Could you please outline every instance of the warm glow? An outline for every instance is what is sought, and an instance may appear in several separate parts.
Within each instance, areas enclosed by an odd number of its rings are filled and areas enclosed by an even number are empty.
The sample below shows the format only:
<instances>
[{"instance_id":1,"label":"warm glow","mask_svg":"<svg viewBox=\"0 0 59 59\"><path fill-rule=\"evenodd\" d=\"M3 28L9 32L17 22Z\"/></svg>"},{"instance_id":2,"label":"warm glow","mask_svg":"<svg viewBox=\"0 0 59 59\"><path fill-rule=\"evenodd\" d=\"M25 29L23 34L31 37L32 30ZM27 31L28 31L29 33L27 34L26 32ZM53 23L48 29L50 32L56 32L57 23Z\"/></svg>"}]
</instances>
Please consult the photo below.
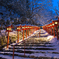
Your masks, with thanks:
<instances>
[{"instance_id":1,"label":"warm glow","mask_svg":"<svg viewBox=\"0 0 59 59\"><path fill-rule=\"evenodd\" d=\"M26 28L28 28L27 26Z\"/></svg>"},{"instance_id":2,"label":"warm glow","mask_svg":"<svg viewBox=\"0 0 59 59\"><path fill-rule=\"evenodd\" d=\"M25 29L27 27L22 27L22 29Z\"/></svg>"},{"instance_id":3,"label":"warm glow","mask_svg":"<svg viewBox=\"0 0 59 59\"><path fill-rule=\"evenodd\" d=\"M29 28L29 27L28 26L28 28Z\"/></svg>"},{"instance_id":4,"label":"warm glow","mask_svg":"<svg viewBox=\"0 0 59 59\"><path fill-rule=\"evenodd\" d=\"M16 29L21 29L19 27Z\"/></svg>"},{"instance_id":5,"label":"warm glow","mask_svg":"<svg viewBox=\"0 0 59 59\"><path fill-rule=\"evenodd\" d=\"M50 26L52 26L51 24Z\"/></svg>"},{"instance_id":6,"label":"warm glow","mask_svg":"<svg viewBox=\"0 0 59 59\"><path fill-rule=\"evenodd\" d=\"M55 25L53 24L52 24L53 26Z\"/></svg>"},{"instance_id":7,"label":"warm glow","mask_svg":"<svg viewBox=\"0 0 59 59\"><path fill-rule=\"evenodd\" d=\"M55 24L58 24L58 22L55 22Z\"/></svg>"},{"instance_id":8,"label":"warm glow","mask_svg":"<svg viewBox=\"0 0 59 59\"><path fill-rule=\"evenodd\" d=\"M11 28L7 28L7 30L11 30Z\"/></svg>"}]
</instances>

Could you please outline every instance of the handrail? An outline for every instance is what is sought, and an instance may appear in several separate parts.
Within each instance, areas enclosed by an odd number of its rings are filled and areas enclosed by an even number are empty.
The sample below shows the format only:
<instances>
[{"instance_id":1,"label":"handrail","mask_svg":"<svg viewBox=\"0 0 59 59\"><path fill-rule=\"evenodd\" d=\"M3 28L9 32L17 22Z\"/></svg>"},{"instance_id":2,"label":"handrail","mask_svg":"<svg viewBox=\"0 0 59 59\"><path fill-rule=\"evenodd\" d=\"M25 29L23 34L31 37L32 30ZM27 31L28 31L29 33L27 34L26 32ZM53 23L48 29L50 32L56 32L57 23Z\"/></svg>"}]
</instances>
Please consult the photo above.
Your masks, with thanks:
<instances>
[{"instance_id":1,"label":"handrail","mask_svg":"<svg viewBox=\"0 0 59 59\"><path fill-rule=\"evenodd\" d=\"M43 29L47 31L48 33L52 35L52 33L54 33L54 38L55 36L55 28L56 28L57 40L59 40L58 31L59 22L59 18L58 16L58 20L52 21L53 22L44 26L43 25ZM52 30L53 28L53 31ZM51 30L51 31L50 32L50 30Z\"/></svg>"}]
</instances>

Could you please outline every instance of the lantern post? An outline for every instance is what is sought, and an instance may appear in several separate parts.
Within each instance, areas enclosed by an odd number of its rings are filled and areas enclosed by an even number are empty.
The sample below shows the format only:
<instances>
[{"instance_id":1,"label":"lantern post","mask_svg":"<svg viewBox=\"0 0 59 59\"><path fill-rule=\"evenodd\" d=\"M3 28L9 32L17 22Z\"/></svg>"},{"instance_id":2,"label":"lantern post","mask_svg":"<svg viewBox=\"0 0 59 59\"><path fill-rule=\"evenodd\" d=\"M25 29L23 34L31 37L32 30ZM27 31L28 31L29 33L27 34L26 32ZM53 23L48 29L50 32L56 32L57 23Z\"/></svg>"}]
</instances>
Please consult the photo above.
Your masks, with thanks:
<instances>
[{"instance_id":1,"label":"lantern post","mask_svg":"<svg viewBox=\"0 0 59 59\"><path fill-rule=\"evenodd\" d=\"M24 46L24 58L25 56L25 45L24 34L24 30L28 30L26 29L26 25L23 25L22 28L23 32L23 36ZM27 34L26 33L26 35L27 35Z\"/></svg>"},{"instance_id":2,"label":"lantern post","mask_svg":"<svg viewBox=\"0 0 59 59\"><path fill-rule=\"evenodd\" d=\"M24 35L25 25L22 26L23 34L23 41L24 39Z\"/></svg>"},{"instance_id":3,"label":"lantern post","mask_svg":"<svg viewBox=\"0 0 59 59\"><path fill-rule=\"evenodd\" d=\"M50 23L51 34L52 36L52 23Z\"/></svg>"},{"instance_id":4,"label":"lantern post","mask_svg":"<svg viewBox=\"0 0 59 59\"><path fill-rule=\"evenodd\" d=\"M40 36L40 31L39 32L39 38ZM40 30L40 26L39 29Z\"/></svg>"},{"instance_id":5,"label":"lantern post","mask_svg":"<svg viewBox=\"0 0 59 59\"><path fill-rule=\"evenodd\" d=\"M54 26L55 28L54 22L55 21L52 21L52 25L54 37L55 37L55 33Z\"/></svg>"},{"instance_id":6,"label":"lantern post","mask_svg":"<svg viewBox=\"0 0 59 59\"><path fill-rule=\"evenodd\" d=\"M21 31L21 26L22 28L21 24L19 25L17 25L17 43L19 43L19 31Z\"/></svg>"},{"instance_id":7,"label":"lantern post","mask_svg":"<svg viewBox=\"0 0 59 59\"><path fill-rule=\"evenodd\" d=\"M8 32L7 43L7 47L8 49L9 41L9 34L12 30L12 27L10 25L6 27L6 32Z\"/></svg>"},{"instance_id":8,"label":"lantern post","mask_svg":"<svg viewBox=\"0 0 59 59\"><path fill-rule=\"evenodd\" d=\"M29 37L30 26L28 25L27 25L27 33Z\"/></svg>"},{"instance_id":9,"label":"lantern post","mask_svg":"<svg viewBox=\"0 0 59 59\"><path fill-rule=\"evenodd\" d=\"M28 28L25 24L26 32L26 39L27 37L27 32Z\"/></svg>"},{"instance_id":10,"label":"lantern post","mask_svg":"<svg viewBox=\"0 0 59 59\"><path fill-rule=\"evenodd\" d=\"M54 22L56 29L57 39L58 41L58 26L57 28L58 24L58 21L54 21Z\"/></svg>"}]
</instances>

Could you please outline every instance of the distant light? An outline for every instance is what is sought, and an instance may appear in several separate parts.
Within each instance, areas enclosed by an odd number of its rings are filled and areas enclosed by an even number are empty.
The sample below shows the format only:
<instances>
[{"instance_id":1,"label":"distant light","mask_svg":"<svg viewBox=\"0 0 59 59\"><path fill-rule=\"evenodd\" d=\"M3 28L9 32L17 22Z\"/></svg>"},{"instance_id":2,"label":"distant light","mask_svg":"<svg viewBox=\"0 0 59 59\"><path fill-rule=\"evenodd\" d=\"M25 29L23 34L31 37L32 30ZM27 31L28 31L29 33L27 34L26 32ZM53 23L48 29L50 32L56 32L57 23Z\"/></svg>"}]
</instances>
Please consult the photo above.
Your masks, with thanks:
<instances>
[{"instance_id":1,"label":"distant light","mask_svg":"<svg viewBox=\"0 0 59 59\"><path fill-rule=\"evenodd\" d=\"M53 24L52 24L53 26L55 25Z\"/></svg>"},{"instance_id":2,"label":"distant light","mask_svg":"<svg viewBox=\"0 0 59 59\"><path fill-rule=\"evenodd\" d=\"M11 28L7 28L7 30L11 30Z\"/></svg>"},{"instance_id":3,"label":"distant light","mask_svg":"<svg viewBox=\"0 0 59 59\"><path fill-rule=\"evenodd\" d=\"M55 22L55 24L58 24L58 22Z\"/></svg>"}]
</instances>

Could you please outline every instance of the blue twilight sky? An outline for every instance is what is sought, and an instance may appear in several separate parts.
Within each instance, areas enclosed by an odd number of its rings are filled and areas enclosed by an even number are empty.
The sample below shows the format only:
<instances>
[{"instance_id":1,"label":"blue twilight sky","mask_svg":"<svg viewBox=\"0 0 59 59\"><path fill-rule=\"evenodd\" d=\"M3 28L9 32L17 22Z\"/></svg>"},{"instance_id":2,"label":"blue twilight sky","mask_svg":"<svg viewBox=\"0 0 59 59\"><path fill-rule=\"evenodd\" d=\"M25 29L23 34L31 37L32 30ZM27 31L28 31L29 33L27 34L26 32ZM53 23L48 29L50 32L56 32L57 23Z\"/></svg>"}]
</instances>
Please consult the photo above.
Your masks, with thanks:
<instances>
[{"instance_id":1,"label":"blue twilight sky","mask_svg":"<svg viewBox=\"0 0 59 59\"><path fill-rule=\"evenodd\" d=\"M53 0L53 7L57 6L58 8L58 4L57 3L59 0Z\"/></svg>"}]
</instances>

